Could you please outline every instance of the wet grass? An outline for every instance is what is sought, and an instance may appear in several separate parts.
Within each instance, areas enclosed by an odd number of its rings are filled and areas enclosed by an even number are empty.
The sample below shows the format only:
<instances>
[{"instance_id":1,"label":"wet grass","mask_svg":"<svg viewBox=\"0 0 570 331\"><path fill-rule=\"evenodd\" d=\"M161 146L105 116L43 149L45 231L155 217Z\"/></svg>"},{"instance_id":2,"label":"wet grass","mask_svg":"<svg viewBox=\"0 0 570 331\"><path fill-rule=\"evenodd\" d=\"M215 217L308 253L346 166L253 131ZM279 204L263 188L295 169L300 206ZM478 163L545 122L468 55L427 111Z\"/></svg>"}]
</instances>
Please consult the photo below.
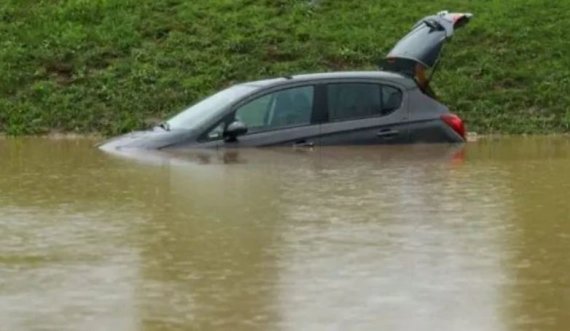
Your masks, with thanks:
<instances>
[{"instance_id":1,"label":"wet grass","mask_svg":"<svg viewBox=\"0 0 570 331\"><path fill-rule=\"evenodd\" d=\"M570 44L570 2L530 0L381 1L375 0L314 1L288 0L220 0L198 1L170 0L3 0L0 7L0 131L13 135L64 132L115 134L143 127L176 112L206 94L235 82L293 73L353 69L374 69L378 61L418 18L445 9L474 12L477 18L446 48L444 61L434 81L434 88L452 109L467 119L470 129L483 133L546 133L570 131L570 58L567 54Z\"/></svg>"}]
</instances>

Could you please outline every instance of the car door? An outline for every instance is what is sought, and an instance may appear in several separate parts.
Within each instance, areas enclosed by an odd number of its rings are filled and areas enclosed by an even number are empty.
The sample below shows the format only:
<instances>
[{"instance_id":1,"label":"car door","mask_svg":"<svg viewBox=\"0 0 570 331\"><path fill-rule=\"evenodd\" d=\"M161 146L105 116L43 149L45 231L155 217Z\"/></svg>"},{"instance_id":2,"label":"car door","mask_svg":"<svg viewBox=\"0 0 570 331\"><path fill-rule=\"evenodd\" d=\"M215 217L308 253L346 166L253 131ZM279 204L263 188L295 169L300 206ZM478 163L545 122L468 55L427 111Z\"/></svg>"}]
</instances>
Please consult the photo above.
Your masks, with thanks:
<instances>
[{"instance_id":1,"label":"car door","mask_svg":"<svg viewBox=\"0 0 570 331\"><path fill-rule=\"evenodd\" d=\"M362 145L408 143L409 135L407 123L408 119L408 110L405 90L398 86L385 83L365 81L352 81L348 82L334 82L326 85L326 121L321 125L320 134L320 145Z\"/></svg>"},{"instance_id":2,"label":"car door","mask_svg":"<svg viewBox=\"0 0 570 331\"><path fill-rule=\"evenodd\" d=\"M217 126L207 135L211 138L221 138L224 128L232 122L237 120L245 124L248 129L247 133L238 137L235 141L225 141L221 140L218 146L231 148L238 147L285 146L291 146L304 147L318 145L319 126L314 119L314 111L317 107L315 95L316 87L312 85L301 85L303 86L284 87L259 95L236 106L224 122Z\"/></svg>"}]
</instances>

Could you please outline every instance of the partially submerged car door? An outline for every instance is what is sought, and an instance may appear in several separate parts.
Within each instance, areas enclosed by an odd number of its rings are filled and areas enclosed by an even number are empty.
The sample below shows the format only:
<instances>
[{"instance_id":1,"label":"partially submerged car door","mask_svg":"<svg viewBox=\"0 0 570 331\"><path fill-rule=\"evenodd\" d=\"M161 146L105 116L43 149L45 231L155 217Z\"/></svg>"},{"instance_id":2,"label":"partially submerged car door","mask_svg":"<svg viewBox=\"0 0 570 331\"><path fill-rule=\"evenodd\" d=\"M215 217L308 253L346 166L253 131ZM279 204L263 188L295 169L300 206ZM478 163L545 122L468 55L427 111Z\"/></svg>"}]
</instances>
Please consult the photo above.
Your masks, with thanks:
<instances>
[{"instance_id":1,"label":"partially submerged car door","mask_svg":"<svg viewBox=\"0 0 570 331\"><path fill-rule=\"evenodd\" d=\"M382 82L371 80L334 81L326 84L326 111L325 120L321 126L321 136L320 141L321 145L362 145L383 144L404 143L408 142L409 134L407 126L407 109L406 92L403 87L387 82Z\"/></svg>"},{"instance_id":2,"label":"partially submerged car door","mask_svg":"<svg viewBox=\"0 0 570 331\"><path fill-rule=\"evenodd\" d=\"M285 87L270 91L236 106L232 111L226 124L232 121L239 121L247 126L247 133L238 137L232 141L220 141L219 147L251 147L274 146L297 146L302 147L318 145L319 125L315 123L313 115L315 109L318 105L315 98L316 86L309 84L297 86ZM217 130L223 130L222 126Z\"/></svg>"}]
</instances>

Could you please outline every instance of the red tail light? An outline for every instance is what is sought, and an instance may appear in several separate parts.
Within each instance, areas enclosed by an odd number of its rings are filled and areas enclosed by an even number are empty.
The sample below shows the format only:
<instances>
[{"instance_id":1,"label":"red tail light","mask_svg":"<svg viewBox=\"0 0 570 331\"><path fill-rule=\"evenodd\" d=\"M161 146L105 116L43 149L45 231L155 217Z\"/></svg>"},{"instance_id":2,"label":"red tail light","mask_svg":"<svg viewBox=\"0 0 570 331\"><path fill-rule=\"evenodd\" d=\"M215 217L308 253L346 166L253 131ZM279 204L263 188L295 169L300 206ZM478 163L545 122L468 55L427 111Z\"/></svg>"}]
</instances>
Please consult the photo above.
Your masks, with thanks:
<instances>
[{"instance_id":1,"label":"red tail light","mask_svg":"<svg viewBox=\"0 0 570 331\"><path fill-rule=\"evenodd\" d=\"M458 116L450 113L451 114L446 114L441 116L441 119L459 135L464 139L466 138L466 131L464 123L462 119Z\"/></svg>"}]
</instances>

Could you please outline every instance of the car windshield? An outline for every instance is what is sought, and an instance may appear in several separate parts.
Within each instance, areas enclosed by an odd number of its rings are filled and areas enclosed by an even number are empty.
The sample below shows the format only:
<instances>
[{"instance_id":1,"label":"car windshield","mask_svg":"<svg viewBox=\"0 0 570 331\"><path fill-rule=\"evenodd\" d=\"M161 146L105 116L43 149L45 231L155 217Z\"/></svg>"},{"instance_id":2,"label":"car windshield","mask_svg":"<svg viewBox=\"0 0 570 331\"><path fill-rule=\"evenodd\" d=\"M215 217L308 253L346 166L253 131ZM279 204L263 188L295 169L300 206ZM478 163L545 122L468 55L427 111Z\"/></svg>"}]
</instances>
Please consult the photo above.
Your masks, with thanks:
<instances>
[{"instance_id":1,"label":"car windshield","mask_svg":"<svg viewBox=\"0 0 570 331\"><path fill-rule=\"evenodd\" d=\"M220 113L227 105L236 101L257 89L253 86L241 85L237 85L221 91L195 104L167 121L169 129L183 129L190 130L201 126Z\"/></svg>"}]
</instances>

